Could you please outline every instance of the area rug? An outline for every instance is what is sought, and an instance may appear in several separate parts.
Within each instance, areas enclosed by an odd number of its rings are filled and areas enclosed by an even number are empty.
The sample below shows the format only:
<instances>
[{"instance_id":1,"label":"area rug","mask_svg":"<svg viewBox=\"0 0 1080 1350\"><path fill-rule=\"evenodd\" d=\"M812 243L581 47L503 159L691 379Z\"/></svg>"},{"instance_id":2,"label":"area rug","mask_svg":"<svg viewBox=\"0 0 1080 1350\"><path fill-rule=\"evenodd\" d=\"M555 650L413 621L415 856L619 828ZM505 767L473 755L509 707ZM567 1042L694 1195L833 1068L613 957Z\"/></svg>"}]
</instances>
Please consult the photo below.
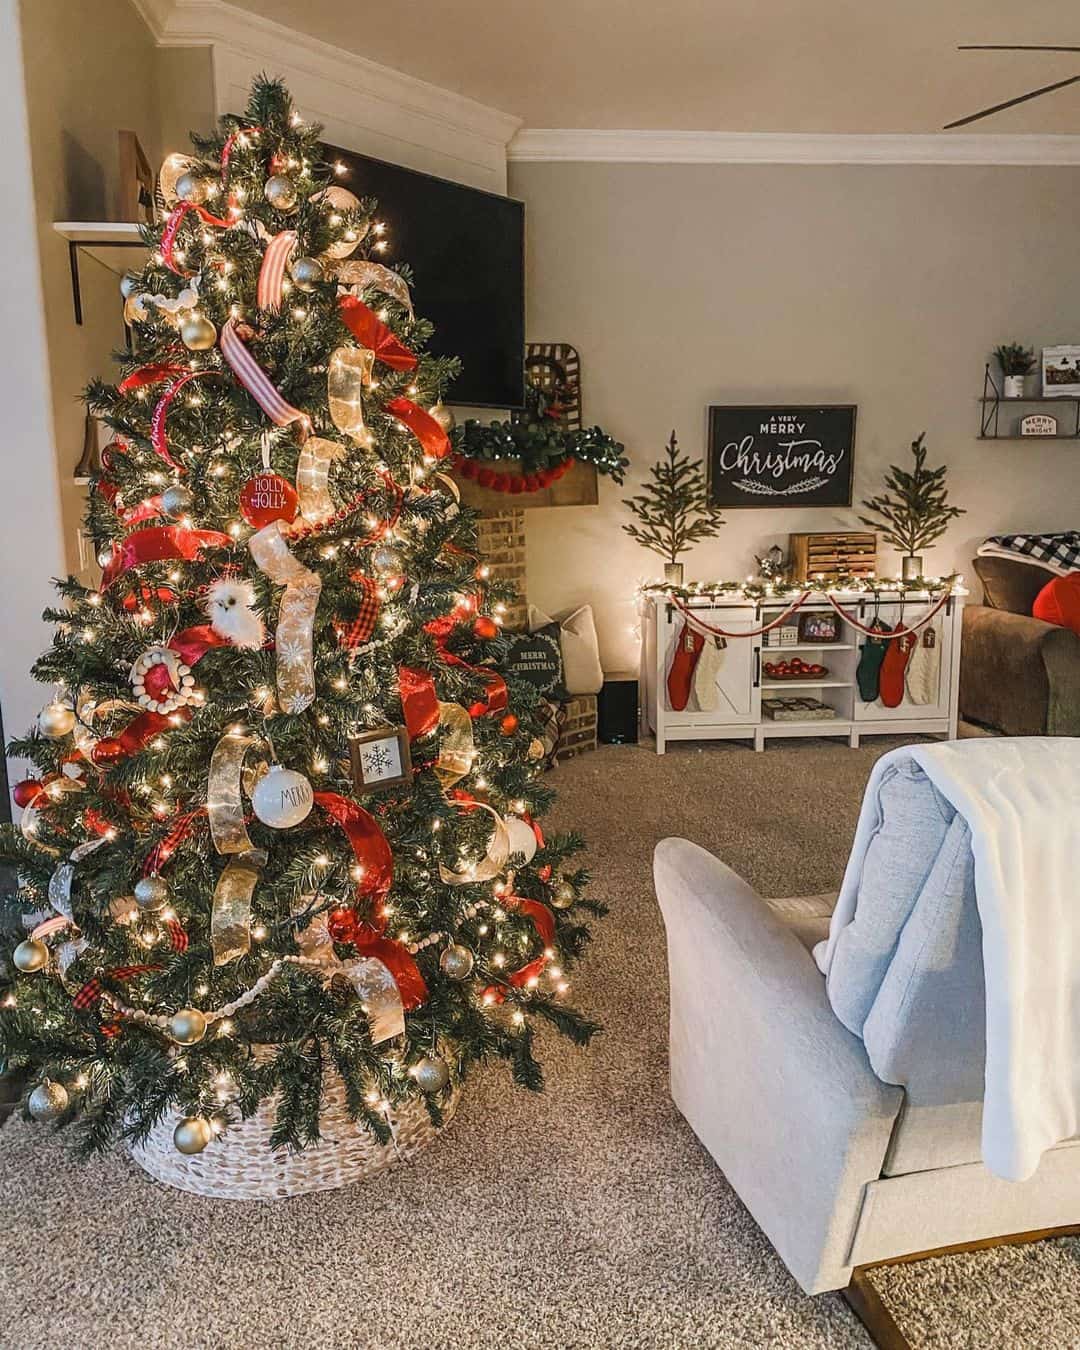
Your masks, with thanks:
<instances>
[{"instance_id":1,"label":"area rug","mask_svg":"<svg viewBox=\"0 0 1080 1350\"><path fill-rule=\"evenodd\" d=\"M0 1135L0 1344L26 1350L42 1347L349 1347L357 1350L594 1347L845 1349L870 1343L839 1296L806 1299L671 1102L667 1082L667 990L663 931L651 884L651 849L665 835L682 834L717 852L768 896L823 892L839 885L867 772L886 741L857 750L809 739L756 754L740 746L677 747L660 759L645 747L608 747L559 767L552 782L561 793L552 824L580 827L589 838L595 892L613 907L575 981L575 1000L607 1028L587 1054L550 1035L540 1045L549 1087L541 1097L513 1088L505 1071L495 1068L473 1081L447 1135L412 1163L360 1187L268 1205L209 1201L163 1189L120 1154L77 1165L62 1136L12 1120ZM945 1275L912 1266L888 1277L898 1319L908 1307L918 1350L949 1346L1076 1346L1080 1295L1073 1249L954 1258ZM1060 1282L1056 1307L1040 1315L1038 1340L1026 1341L1022 1314L1007 1339L964 1339L992 1283L1003 1308L1018 1289L1018 1263L1037 1268L1046 1289Z\"/></svg>"}]
</instances>

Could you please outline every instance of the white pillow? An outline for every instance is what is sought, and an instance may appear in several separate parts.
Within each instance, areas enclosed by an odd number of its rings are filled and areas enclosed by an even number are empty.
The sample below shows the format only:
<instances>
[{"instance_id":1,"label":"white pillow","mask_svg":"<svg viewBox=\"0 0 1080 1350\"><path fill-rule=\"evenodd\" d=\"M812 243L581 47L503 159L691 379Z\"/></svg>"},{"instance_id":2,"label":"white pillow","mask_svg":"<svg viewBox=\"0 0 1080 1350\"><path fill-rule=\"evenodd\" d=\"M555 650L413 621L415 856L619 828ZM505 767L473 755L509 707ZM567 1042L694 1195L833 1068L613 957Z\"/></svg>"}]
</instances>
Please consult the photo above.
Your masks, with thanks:
<instances>
[{"instance_id":1,"label":"white pillow","mask_svg":"<svg viewBox=\"0 0 1080 1350\"><path fill-rule=\"evenodd\" d=\"M560 641L564 670L564 682L567 692L573 695L598 693L603 685L603 673L599 657L598 642L591 605L584 605L558 620L560 627ZM555 621L531 604L527 609L530 633Z\"/></svg>"}]
</instances>

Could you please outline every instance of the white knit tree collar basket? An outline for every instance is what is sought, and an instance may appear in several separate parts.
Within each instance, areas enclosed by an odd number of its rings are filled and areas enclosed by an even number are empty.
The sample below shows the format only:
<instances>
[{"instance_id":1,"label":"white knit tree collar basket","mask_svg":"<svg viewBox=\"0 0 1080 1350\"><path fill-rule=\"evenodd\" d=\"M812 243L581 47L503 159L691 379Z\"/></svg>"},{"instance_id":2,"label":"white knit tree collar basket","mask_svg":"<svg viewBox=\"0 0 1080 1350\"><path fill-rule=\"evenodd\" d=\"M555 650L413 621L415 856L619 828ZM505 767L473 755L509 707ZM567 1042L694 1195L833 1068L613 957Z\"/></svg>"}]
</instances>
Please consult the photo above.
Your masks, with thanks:
<instances>
[{"instance_id":1,"label":"white knit tree collar basket","mask_svg":"<svg viewBox=\"0 0 1080 1350\"><path fill-rule=\"evenodd\" d=\"M141 1143L130 1146L133 1159L156 1180L186 1192L219 1199L270 1201L340 1187L363 1181L396 1164L408 1160L432 1143L442 1130L433 1126L423 1098L412 1098L399 1109L386 1112L392 1135L390 1143L381 1145L365 1126L350 1119L347 1111L345 1085L335 1067L324 1067L319 1142L297 1152L270 1148L276 1105L272 1098L262 1102L253 1117L234 1123L199 1154L185 1155L176 1150L172 1135L180 1114L168 1111ZM440 1100L445 1126L456 1111L462 1090L455 1082Z\"/></svg>"}]
</instances>

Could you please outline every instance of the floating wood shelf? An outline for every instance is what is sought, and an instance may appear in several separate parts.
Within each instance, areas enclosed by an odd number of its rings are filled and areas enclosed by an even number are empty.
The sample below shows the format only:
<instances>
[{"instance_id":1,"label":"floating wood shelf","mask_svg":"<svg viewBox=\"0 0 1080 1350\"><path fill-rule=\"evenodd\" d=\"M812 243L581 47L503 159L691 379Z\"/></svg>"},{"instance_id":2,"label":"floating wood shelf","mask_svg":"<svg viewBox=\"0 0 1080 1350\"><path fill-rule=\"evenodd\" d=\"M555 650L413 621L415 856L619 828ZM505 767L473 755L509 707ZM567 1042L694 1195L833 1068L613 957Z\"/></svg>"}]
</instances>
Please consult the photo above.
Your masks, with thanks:
<instances>
[{"instance_id":1,"label":"floating wood shelf","mask_svg":"<svg viewBox=\"0 0 1080 1350\"><path fill-rule=\"evenodd\" d=\"M61 221L53 223L53 229L68 241L75 323L81 326L83 319L79 265L79 257L82 252L120 277L130 268L124 251L137 249L148 252L140 234L140 225L134 222L82 222Z\"/></svg>"}]
</instances>

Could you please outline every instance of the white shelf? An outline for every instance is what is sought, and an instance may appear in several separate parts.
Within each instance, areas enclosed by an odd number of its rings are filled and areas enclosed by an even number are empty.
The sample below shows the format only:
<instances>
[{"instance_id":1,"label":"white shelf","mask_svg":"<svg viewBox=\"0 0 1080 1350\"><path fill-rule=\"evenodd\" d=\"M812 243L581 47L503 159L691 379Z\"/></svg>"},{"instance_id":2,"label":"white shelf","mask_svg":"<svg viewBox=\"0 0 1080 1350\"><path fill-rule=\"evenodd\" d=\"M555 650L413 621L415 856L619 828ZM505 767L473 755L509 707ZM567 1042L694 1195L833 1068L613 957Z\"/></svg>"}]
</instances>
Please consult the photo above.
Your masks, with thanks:
<instances>
[{"instance_id":1,"label":"white shelf","mask_svg":"<svg viewBox=\"0 0 1080 1350\"><path fill-rule=\"evenodd\" d=\"M771 679L767 677L762 681L761 687L763 691L776 691L780 690L791 691L796 687L807 688L853 688L853 681L830 680L826 677L819 679Z\"/></svg>"},{"instance_id":2,"label":"white shelf","mask_svg":"<svg viewBox=\"0 0 1080 1350\"><path fill-rule=\"evenodd\" d=\"M788 644L783 646L762 644L763 659L767 653L770 657L775 653L810 651L850 651L855 649L855 644L823 643L802 643L798 644Z\"/></svg>"}]
</instances>

